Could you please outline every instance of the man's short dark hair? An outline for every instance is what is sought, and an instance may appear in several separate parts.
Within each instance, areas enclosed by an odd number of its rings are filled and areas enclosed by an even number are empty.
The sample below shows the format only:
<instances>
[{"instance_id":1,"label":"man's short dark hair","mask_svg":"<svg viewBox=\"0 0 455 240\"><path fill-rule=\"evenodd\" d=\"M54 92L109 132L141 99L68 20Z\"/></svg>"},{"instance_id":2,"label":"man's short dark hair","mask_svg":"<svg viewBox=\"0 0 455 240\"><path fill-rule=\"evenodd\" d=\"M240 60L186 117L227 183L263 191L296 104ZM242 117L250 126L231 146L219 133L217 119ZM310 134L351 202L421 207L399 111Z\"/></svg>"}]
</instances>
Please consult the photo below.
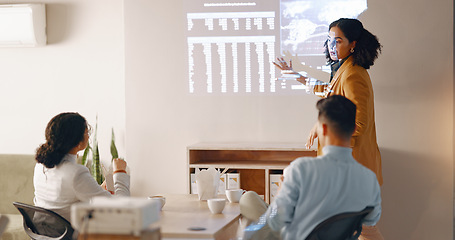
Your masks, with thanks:
<instances>
[{"instance_id":1,"label":"man's short dark hair","mask_svg":"<svg viewBox=\"0 0 455 240\"><path fill-rule=\"evenodd\" d=\"M345 138L350 138L354 132L355 128L356 107L355 104L345 97L340 95L333 95L323 99L319 100L316 106L319 111L318 119L323 121L330 127L332 131L340 137Z\"/></svg>"}]
</instances>

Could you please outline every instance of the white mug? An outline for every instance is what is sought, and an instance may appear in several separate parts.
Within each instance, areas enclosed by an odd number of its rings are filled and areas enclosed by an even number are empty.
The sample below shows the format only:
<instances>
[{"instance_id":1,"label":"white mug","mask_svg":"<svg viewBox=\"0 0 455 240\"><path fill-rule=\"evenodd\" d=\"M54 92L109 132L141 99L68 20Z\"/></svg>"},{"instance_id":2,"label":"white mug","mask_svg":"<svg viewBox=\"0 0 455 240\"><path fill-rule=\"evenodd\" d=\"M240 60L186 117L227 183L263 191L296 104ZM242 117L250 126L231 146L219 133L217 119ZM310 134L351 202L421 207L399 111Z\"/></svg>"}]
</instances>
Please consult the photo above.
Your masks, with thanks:
<instances>
[{"instance_id":1,"label":"white mug","mask_svg":"<svg viewBox=\"0 0 455 240\"><path fill-rule=\"evenodd\" d=\"M214 198L216 199L209 199L207 200L208 206L210 210L213 214L217 214L222 213L222 212L224 208L226 203L226 199L218 198Z\"/></svg>"},{"instance_id":2,"label":"white mug","mask_svg":"<svg viewBox=\"0 0 455 240\"><path fill-rule=\"evenodd\" d=\"M233 203L237 203L239 202L241 197L245 191L246 190L238 189L230 189L226 190L226 195L229 201L229 202Z\"/></svg>"}]
</instances>

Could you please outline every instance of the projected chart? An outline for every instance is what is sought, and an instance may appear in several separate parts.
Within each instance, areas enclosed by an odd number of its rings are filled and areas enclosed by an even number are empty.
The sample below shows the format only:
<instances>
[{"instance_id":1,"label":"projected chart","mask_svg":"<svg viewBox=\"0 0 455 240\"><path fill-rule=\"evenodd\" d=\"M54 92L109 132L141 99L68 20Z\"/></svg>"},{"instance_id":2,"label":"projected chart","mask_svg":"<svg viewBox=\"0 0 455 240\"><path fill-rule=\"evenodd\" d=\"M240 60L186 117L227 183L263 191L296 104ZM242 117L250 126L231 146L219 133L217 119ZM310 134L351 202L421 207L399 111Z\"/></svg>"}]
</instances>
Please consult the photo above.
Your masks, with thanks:
<instances>
[{"instance_id":1,"label":"projected chart","mask_svg":"<svg viewBox=\"0 0 455 240\"><path fill-rule=\"evenodd\" d=\"M275 69L271 63L275 58L275 36L242 36L240 37L188 37L189 75L189 88L191 93L195 92L195 88L204 88L205 84L207 93L211 93L218 90L224 93L229 92L252 92L254 88L261 92L269 91L275 93ZM196 58L204 58L205 76L201 76L204 80L202 86L197 86L196 77L196 72L204 71L204 69L196 69L194 62ZM212 48L215 48L215 54L212 54ZM239 79L239 74L244 77ZM253 83L252 78L257 80ZM269 71L265 72L266 67ZM231 71L227 71L228 67Z\"/></svg>"},{"instance_id":2,"label":"projected chart","mask_svg":"<svg viewBox=\"0 0 455 240\"><path fill-rule=\"evenodd\" d=\"M236 2L193 0L185 0L186 18L187 72L187 85L189 94L291 94L295 93L300 94L305 93L303 85L294 80L275 80L282 74L272 63L277 57L287 54L298 56L302 63L324 72L331 68L324 65L326 61L323 52L323 44L327 37L328 25L340 15L349 11L344 17L357 17L366 7L366 0L351 0L355 7L349 6L349 1L319 0L306 1L274 0L267 0L244 2ZM358 2L365 2L364 6Z\"/></svg>"},{"instance_id":3,"label":"projected chart","mask_svg":"<svg viewBox=\"0 0 455 240\"><path fill-rule=\"evenodd\" d=\"M275 50L276 46L275 11L260 11L256 12L223 12L187 13L188 29L189 35L204 35L202 36L187 36L188 52L188 80L190 93L227 93L276 92L277 81L275 80L276 70L272 63L276 57Z\"/></svg>"}]
</instances>

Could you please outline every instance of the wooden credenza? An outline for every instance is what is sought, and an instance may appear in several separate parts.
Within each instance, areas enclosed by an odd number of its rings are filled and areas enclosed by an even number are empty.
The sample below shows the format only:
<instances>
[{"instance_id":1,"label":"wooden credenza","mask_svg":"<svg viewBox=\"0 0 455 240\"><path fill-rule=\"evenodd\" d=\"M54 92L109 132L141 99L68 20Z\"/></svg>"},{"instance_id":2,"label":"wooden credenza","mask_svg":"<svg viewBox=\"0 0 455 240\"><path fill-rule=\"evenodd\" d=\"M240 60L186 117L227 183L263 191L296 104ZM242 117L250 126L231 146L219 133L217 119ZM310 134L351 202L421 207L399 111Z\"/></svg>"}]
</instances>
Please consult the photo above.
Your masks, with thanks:
<instances>
[{"instance_id":1,"label":"wooden credenza","mask_svg":"<svg viewBox=\"0 0 455 240\"><path fill-rule=\"evenodd\" d=\"M159 227L155 228L152 228L145 230L141 232L140 236L129 235L125 235L103 234L79 234L77 239L80 240L162 240L161 236L160 229Z\"/></svg>"},{"instance_id":2,"label":"wooden credenza","mask_svg":"<svg viewBox=\"0 0 455 240\"><path fill-rule=\"evenodd\" d=\"M312 157L317 155L316 150L307 150L303 143L198 143L187 147L188 168L189 172L188 176L188 193L190 193L191 185L190 174L195 172L195 168L204 169L210 167L214 167L224 172L227 168L227 172L233 171L240 173L240 187L245 190L250 191L255 191L260 195L264 195L265 201L270 204L269 194L270 188L270 174L282 172L292 161L299 157L308 156Z\"/></svg>"}]
</instances>

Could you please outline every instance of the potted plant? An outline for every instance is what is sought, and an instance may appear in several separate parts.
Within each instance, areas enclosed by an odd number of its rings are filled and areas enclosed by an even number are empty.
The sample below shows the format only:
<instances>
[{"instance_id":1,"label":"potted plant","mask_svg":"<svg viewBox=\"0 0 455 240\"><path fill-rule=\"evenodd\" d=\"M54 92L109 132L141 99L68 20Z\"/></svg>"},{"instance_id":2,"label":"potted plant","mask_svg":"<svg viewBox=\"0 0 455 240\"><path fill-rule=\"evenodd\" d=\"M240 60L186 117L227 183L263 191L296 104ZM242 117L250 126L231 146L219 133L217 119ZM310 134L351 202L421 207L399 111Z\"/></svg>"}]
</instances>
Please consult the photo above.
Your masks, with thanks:
<instances>
[{"instance_id":1,"label":"potted plant","mask_svg":"<svg viewBox=\"0 0 455 240\"><path fill-rule=\"evenodd\" d=\"M108 174L112 174L112 169L106 170L103 165L100 161L100 157L97 136L98 122L98 118L96 118L95 132L93 140L93 148L89 143L84 151L83 155L80 161L80 163L88 168L91 174L100 186L105 180L105 176ZM112 129L111 141L110 148L110 152L112 157L111 161L116 158L118 158L118 152L115 143L115 137L113 127ZM92 155L92 160L87 159L91 151Z\"/></svg>"}]
</instances>

